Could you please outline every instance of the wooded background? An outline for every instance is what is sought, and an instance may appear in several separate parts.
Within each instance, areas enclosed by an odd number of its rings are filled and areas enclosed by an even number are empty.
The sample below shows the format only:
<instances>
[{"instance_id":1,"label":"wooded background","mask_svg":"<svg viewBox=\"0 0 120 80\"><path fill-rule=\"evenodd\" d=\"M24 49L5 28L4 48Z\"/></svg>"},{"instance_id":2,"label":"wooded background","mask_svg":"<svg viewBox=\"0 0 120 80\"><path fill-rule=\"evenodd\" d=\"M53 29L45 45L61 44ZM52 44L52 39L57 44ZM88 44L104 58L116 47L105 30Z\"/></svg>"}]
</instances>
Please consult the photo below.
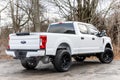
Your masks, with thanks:
<instances>
[{"instance_id":1,"label":"wooded background","mask_svg":"<svg viewBox=\"0 0 120 80\"><path fill-rule=\"evenodd\" d=\"M120 0L5 0L0 0L1 2L6 3L7 3L0 11L0 23L1 21L1 14L2 12L6 12L9 14L5 15L10 19L11 22L3 26L0 25L0 47L7 46L7 38L10 33L19 32L45 32L49 24L53 22L57 22L61 20L54 18L54 20L47 17L46 16L45 14L48 12L48 8L52 8L56 11L55 13L59 15L61 19L63 19L66 21L77 21L90 23L95 25L100 31L102 30L106 30L108 35L109 36L111 37L114 48L114 52L119 59L120 47ZM104 9L101 9L105 2L107 4L108 1L111 3Z\"/></svg>"}]
</instances>

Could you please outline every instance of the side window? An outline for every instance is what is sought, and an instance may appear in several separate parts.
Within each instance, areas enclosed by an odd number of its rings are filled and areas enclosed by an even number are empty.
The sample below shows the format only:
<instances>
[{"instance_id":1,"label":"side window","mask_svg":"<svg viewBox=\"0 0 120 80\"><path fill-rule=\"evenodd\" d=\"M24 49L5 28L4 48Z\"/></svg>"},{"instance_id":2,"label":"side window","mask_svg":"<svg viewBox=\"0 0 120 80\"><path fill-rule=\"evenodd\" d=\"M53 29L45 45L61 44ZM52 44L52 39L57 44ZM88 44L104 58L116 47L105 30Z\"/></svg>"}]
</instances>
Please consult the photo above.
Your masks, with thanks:
<instances>
[{"instance_id":1,"label":"side window","mask_svg":"<svg viewBox=\"0 0 120 80\"><path fill-rule=\"evenodd\" d=\"M96 35L98 32L97 28L93 27L95 26L90 25L89 27L88 25L89 30L89 34L94 35Z\"/></svg>"},{"instance_id":2,"label":"side window","mask_svg":"<svg viewBox=\"0 0 120 80\"><path fill-rule=\"evenodd\" d=\"M88 34L88 30L86 26L87 25L79 24L78 25L79 29L82 34Z\"/></svg>"}]
</instances>

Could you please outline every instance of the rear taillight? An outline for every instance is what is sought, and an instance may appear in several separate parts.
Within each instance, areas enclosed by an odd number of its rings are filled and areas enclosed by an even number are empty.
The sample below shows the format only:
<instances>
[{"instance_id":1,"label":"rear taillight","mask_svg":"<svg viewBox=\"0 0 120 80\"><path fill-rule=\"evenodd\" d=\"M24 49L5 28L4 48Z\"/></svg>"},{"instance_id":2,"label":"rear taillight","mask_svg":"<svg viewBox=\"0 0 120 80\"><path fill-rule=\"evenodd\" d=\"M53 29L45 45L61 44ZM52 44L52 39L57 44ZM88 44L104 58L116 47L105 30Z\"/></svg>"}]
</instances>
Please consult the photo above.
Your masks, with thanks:
<instances>
[{"instance_id":1,"label":"rear taillight","mask_svg":"<svg viewBox=\"0 0 120 80\"><path fill-rule=\"evenodd\" d=\"M40 49L46 49L47 37L48 36L42 35L40 37L40 43L41 41L40 45Z\"/></svg>"}]
</instances>

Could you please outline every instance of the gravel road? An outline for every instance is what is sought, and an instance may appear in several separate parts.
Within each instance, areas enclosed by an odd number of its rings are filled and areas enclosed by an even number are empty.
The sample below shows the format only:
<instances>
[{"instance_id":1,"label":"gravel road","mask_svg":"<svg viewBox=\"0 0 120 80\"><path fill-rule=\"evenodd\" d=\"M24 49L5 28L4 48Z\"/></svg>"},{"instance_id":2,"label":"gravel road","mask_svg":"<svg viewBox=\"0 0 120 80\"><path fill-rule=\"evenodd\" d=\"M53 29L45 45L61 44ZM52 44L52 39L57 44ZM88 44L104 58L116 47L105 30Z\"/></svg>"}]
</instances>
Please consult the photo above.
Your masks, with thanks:
<instances>
[{"instance_id":1,"label":"gravel road","mask_svg":"<svg viewBox=\"0 0 120 80\"><path fill-rule=\"evenodd\" d=\"M99 61L95 60L97 61L86 61L82 63L73 62L73 63L69 71L67 72L62 73L56 72L51 63L49 64L45 64L39 63L39 64L35 70L29 70L29 71L24 69L21 65L19 60L0 60L0 80L120 80L120 61L114 61L110 64L103 64L99 63Z\"/></svg>"}]
</instances>

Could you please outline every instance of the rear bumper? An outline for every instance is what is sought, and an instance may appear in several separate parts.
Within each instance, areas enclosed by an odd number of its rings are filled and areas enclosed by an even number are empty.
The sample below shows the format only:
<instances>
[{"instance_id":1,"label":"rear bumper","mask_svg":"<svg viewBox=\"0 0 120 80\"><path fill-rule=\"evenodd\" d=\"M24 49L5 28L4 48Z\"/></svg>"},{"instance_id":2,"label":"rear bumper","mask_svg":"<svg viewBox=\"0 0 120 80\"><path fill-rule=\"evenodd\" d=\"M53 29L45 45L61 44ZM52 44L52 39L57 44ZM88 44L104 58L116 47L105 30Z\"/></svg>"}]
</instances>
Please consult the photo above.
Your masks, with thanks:
<instances>
[{"instance_id":1,"label":"rear bumper","mask_svg":"<svg viewBox=\"0 0 120 80\"><path fill-rule=\"evenodd\" d=\"M6 54L8 55L16 58L17 56L16 57L16 52L20 54L22 53L20 52L25 52L25 54L26 52L25 57L34 57L41 56L45 56L45 50L29 50L31 51L27 50L18 50L20 51L16 50L6 50Z\"/></svg>"}]
</instances>

